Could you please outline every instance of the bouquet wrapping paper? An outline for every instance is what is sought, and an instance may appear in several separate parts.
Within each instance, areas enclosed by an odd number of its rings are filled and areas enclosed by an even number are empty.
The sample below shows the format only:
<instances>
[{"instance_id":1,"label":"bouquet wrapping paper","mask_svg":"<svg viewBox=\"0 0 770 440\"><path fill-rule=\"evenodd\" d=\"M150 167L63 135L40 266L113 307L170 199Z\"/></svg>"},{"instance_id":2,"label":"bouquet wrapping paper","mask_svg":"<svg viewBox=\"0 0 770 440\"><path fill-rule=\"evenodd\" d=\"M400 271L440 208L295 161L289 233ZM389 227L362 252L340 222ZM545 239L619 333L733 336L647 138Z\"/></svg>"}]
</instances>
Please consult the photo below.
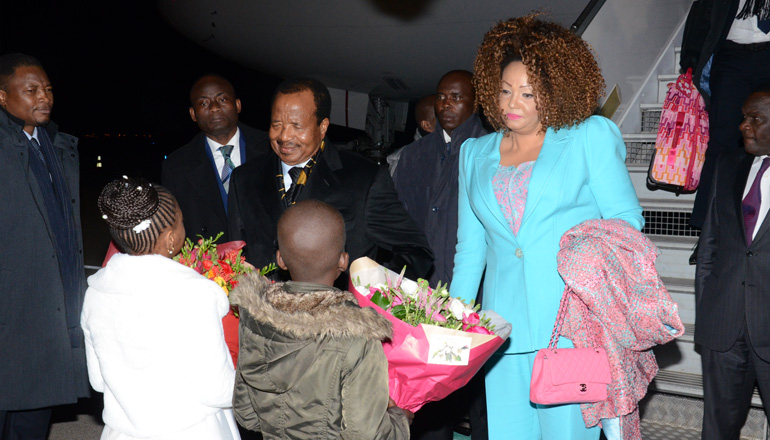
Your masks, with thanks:
<instances>
[{"instance_id":1,"label":"bouquet wrapping paper","mask_svg":"<svg viewBox=\"0 0 770 440\"><path fill-rule=\"evenodd\" d=\"M483 311L495 325L495 335L478 334L431 325L421 324L415 327L396 318L372 302L361 292L356 289L353 280L360 286L373 285L386 282L386 276L395 279L400 275L387 269L366 257L353 261L350 268L351 280L349 289L357 298L360 306L373 308L393 323L393 338L382 343L388 363L390 397L402 408L415 412L428 402L440 400L466 384L482 367L489 358L503 343L510 333L511 326L492 311ZM405 291L416 283L405 278L401 284Z\"/></svg>"}]
</instances>

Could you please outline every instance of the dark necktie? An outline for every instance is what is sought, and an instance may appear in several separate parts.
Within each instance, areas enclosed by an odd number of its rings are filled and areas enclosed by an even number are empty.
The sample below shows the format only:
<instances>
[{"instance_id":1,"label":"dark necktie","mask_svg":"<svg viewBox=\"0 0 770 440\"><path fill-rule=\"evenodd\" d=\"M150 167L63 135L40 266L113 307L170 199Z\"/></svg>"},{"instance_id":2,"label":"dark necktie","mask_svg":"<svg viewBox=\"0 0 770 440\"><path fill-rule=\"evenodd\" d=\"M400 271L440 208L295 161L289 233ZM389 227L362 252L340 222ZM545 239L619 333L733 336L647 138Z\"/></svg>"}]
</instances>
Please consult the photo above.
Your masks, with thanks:
<instances>
[{"instance_id":1,"label":"dark necktie","mask_svg":"<svg viewBox=\"0 0 770 440\"><path fill-rule=\"evenodd\" d=\"M46 165L46 162L42 153L39 142L36 138L32 137L31 139L30 137L30 142L33 148L32 149L33 151L43 164Z\"/></svg>"},{"instance_id":2,"label":"dark necktie","mask_svg":"<svg viewBox=\"0 0 770 440\"><path fill-rule=\"evenodd\" d=\"M29 139L32 146L33 151L43 165L47 173L48 171L49 178L52 182L52 177L49 170L41 149L41 146L36 138L33 137Z\"/></svg>"},{"instance_id":3,"label":"dark necktie","mask_svg":"<svg viewBox=\"0 0 770 440\"><path fill-rule=\"evenodd\" d=\"M758 19L757 24L758 28L763 32L766 34L770 31L770 19L766 19L762 20Z\"/></svg>"},{"instance_id":4,"label":"dark necktie","mask_svg":"<svg viewBox=\"0 0 770 440\"><path fill-rule=\"evenodd\" d=\"M290 187L286 192L285 197L286 201L289 206L294 203L299 191L299 186L298 181L303 170L303 167L291 167L288 172L292 180L292 183Z\"/></svg>"},{"instance_id":5,"label":"dark necktie","mask_svg":"<svg viewBox=\"0 0 770 440\"><path fill-rule=\"evenodd\" d=\"M221 180L226 193L229 189L229 179L231 174L235 167L235 166L231 159L231 153L234 147L233 145L226 145L219 148L220 152L221 152L224 159L224 164L221 170Z\"/></svg>"},{"instance_id":6,"label":"dark necktie","mask_svg":"<svg viewBox=\"0 0 770 440\"><path fill-rule=\"evenodd\" d=\"M761 194L760 185L763 175L770 164L770 158L765 158L762 162L761 166L753 182L749 191L743 200L742 204L742 208L744 220L747 245L750 245L753 239L754 231L757 221L761 204Z\"/></svg>"}]
</instances>

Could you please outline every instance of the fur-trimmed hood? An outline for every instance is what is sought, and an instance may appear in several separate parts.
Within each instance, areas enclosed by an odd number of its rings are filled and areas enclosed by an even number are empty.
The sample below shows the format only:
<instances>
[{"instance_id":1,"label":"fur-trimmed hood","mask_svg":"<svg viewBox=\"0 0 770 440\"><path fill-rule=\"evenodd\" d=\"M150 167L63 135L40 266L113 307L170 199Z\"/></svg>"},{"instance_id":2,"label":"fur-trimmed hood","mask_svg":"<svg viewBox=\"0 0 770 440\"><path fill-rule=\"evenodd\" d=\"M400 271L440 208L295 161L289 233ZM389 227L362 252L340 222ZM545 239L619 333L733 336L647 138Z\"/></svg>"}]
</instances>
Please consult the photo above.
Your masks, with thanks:
<instances>
[{"instance_id":1,"label":"fur-trimmed hood","mask_svg":"<svg viewBox=\"0 0 770 440\"><path fill-rule=\"evenodd\" d=\"M284 290L284 283L271 284L265 277L254 274L243 278L236 289L231 292L231 304L241 307L241 314L244 310L256 321L269 325L278 331L299 339L318 338L326 336L339 337L363 337L369 340L382 340L391 338L392 328L391 323L371 308L361 308L353 295L349 292L331 288L328 290L296 293Z\"/></svg>"},{"instance_id":2,"label":"fur-trimmed hood","mask_svg":"<svg viewBox=\"0 0 770 440\"><path fill-rule=\"evenodd\" d=\"M231 303L240 307L240 343L238 369L249 386L259 390L274 393L284 393L291 389L305 377L315 375L315 369L324 368L324 360L333 352L349 349L352 345L383 340L390 338L392 331L391 323L371 308L361 308L351 293L335 289L300 292L292 292L282 283L271 284L267 279L255 273L243 278L231 293Z\"/></svg>"}]
</instances>

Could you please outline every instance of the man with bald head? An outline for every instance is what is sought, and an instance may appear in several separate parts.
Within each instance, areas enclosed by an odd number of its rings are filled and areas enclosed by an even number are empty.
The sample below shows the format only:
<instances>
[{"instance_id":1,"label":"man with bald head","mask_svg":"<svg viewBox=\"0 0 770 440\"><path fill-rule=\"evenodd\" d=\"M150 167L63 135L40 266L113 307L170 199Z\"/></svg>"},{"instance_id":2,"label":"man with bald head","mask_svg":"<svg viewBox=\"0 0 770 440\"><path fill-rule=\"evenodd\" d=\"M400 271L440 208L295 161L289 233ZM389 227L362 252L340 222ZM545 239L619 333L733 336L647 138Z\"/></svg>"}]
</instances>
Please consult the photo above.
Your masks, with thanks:
<instances>
[{"instance_id":1,"label":"man with bald head","mask_svg":"<svg viewBox=\"0 0 770 440\"><path fill-rule=\"evenodd\" d=\"M191 88L189 115L201 130L189 143L172 153L162 165L162 184L174 194L182 210L187 237L195 241L198 234L207 237L223 232L220 243L229 241L228 221L226 211L231 171L243 163L269 151L269 142L267 133L252 128L238 121L238 116L241 110L241 100L237 98L233 85L223 77L209 74L198 79Z\"/></svg>"},{"instance_id":2,"label":"man with bald head","mask_svg":"<svg viewBox=\"0 0 770 440\"><path fill-rule=\"evenodd\" d=\"M404 147L393 177L397 192L406 209L426 235L430 246L435 255L434 266L429 278L430 284L434 287L438 282L451 283L458 226L458 183L460 147L465 140L488 134L474 110L475 95L470 71L454 70L445 74L437 84L434 108L438 119L434 132ZM486 426L482 374L464 389L455 393L445 401L431 403L422 408L412 429L412 438L419 440L451 440L453 427L458 414L469 401L473 401L470 412L474 440L486 438ZM451 399L460 393L469 393L469 396Z\"/></svg>"}]
</instances>

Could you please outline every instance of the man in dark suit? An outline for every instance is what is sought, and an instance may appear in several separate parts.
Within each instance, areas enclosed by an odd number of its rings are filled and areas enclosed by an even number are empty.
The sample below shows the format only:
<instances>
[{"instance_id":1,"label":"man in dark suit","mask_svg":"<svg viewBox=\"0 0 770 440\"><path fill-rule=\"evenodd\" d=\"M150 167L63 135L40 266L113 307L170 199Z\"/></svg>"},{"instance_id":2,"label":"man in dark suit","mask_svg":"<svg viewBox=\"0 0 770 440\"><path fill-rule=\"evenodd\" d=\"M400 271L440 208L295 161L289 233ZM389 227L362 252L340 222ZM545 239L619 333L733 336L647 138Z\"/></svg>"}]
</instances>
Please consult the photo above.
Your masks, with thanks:
<instances>
[{"instance_id":1,"label":"man in dark suit","mask_svg":"<svg viewBox=\"0 0 770 440\"><path fill-rule=\"evenodd\" d=\"M237 121L241 108L241 101L236 96L233 84L218 75L206 75L197 80L190 91L190 116L202 131L189 143L172 153L162 165L162 185L168 188L176 198L182 210L187 237L195 241L198 234L204 237L215 236L221 231L225 234L217 241L221 243L230 241L226 211L228 195L229 179L233 169L261 154L269 152L267 134Z\"/></svg>"},{"instance_id":2,"label":"man in dark suit","mask_svg":"<svg viewBox=\"0 0 770 440\"><path fill-rule=\"evenodd\" d=\"M80 316L85 290L80 213L77 139L59 132L50 118L53 101L52 86L39 61L27 55L10 54L0 57L0 171L3 183L0 187L0 221L3 231L0 235L0 439L46 439L53 406L73 403L90 394Z\"/></svg>"},{"instance_id":3,"label":"man in dark suit","mask_svg":"<svg viewBox=\"0 0 770 440\"><path fill-rule=\"evenodd\" d=\"M695 342L700 345L703 371L704 404L703 439L737 439L748 413L753 389L757 382L764 400L770 393L770 285L770 220L767 215L770 204L770 173L765 172L770 162L770 83L756 89L743 104L743 121L739 127L743 135L744 151L721 155L716 166L705 224L701 233L696 272L696 317ZM770 402L763 402L766 416Z\"/></svg>"},{"instance_id":4,"label":"man in dark suit","mask_svg":"<svg viewBox=\"0 0 770 440\"><path fill-rule=\"evenodd\" d=\"M399 201L387 170L354 153L338 149L325 138L329 122L331 99L325 86L317 80L305 78L286 80L278 86L273 99L269 134L271 147L274 153L258 161L251 161L235 170L231 179L229 206L230 238L246 240L245 256L251 264L260 267L274 261L276 248L276 228L278 219L285 209L298 200L316 199L329 203L341 212L345 220L347 238L346 249L352 260L364 256L378 259L389 268L399 271L406 265L408 274L413 277L425 276L433 261L433 255L429 248L425 237Z\"/></svg>"}]
</instances>

